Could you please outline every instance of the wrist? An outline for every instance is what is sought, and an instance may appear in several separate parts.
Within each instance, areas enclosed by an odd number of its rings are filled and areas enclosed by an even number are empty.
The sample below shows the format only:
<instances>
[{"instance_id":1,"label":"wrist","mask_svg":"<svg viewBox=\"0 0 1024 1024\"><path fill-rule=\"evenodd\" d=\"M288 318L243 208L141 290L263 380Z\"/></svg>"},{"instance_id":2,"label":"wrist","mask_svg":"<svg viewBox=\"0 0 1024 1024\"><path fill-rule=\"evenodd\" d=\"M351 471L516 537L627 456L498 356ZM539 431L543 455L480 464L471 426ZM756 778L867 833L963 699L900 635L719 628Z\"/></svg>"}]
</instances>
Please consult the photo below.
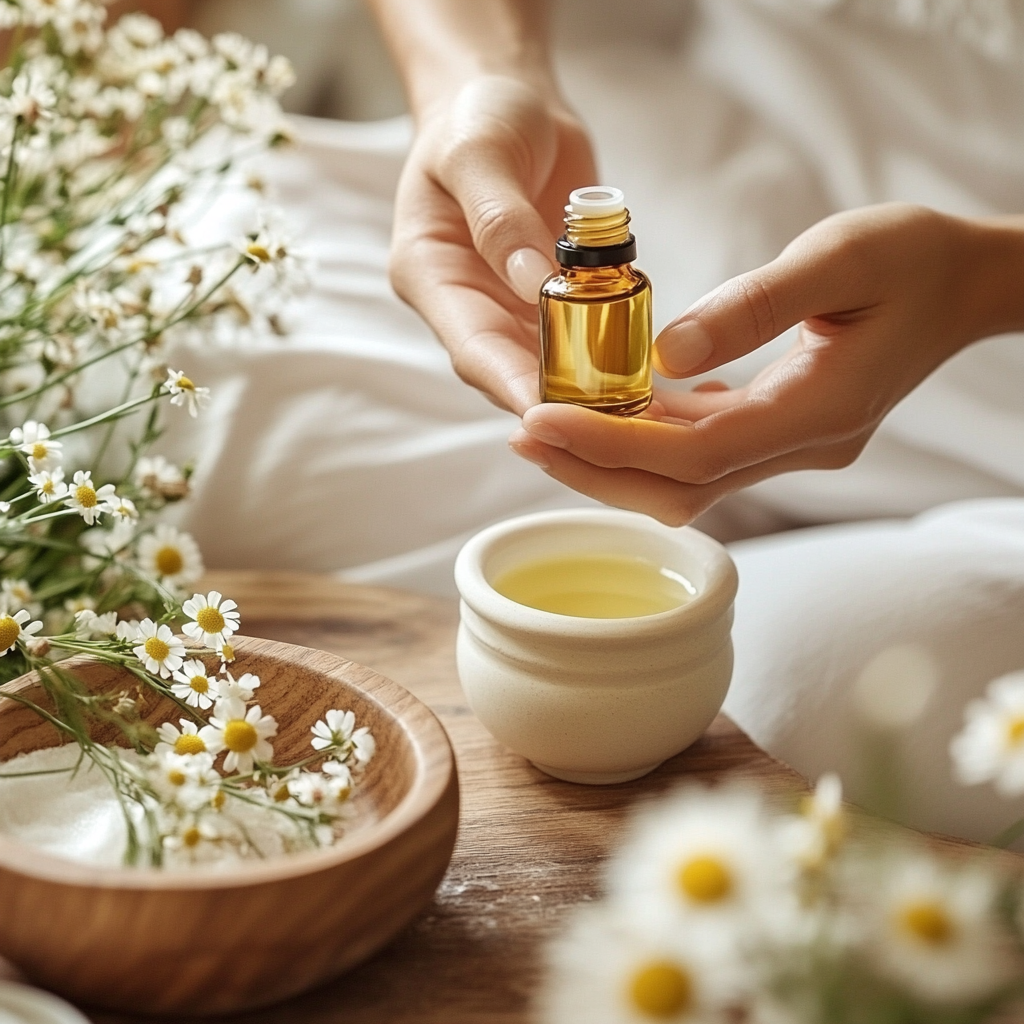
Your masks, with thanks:
<instances>
[{"instance_id":1,"label":"wrist","mask_svg":"<svg viewBox=\"0 0 1024 1024\"><path fill-rule=\"evenodd\" d=\"M961 221L965 229L963 264L967 269L964 299L965 319L969 334L968 343L990 336L1024 330L1024 216L1005 216Z\"/></svg>"}]
</instances>

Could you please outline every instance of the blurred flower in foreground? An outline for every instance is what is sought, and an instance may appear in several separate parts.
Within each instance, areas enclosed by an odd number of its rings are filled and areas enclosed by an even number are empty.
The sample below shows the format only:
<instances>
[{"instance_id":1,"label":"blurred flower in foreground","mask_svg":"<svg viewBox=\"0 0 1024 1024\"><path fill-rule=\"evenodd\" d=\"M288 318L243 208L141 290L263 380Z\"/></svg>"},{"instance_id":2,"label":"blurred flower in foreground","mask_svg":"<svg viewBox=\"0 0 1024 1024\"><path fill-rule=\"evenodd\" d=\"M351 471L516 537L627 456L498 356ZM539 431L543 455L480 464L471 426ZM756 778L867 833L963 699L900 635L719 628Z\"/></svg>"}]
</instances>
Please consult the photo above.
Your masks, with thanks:
<instances>
[{"instance_id":1,"label":"blurred flower in foreground","mask_svg":"<svg viewBox=\"0 0 1024 1024\"><path fill-rule=\"evenodd\" d=\"M1005 796L1014 796L1024 793L1024 671L1018 671L1001 677L990 683L983 699L972 701L965 710L966 726L952 741L950 748L956 774L961 783L968 785L992 782L999 793Z\"/></svg>"}]
</instances>

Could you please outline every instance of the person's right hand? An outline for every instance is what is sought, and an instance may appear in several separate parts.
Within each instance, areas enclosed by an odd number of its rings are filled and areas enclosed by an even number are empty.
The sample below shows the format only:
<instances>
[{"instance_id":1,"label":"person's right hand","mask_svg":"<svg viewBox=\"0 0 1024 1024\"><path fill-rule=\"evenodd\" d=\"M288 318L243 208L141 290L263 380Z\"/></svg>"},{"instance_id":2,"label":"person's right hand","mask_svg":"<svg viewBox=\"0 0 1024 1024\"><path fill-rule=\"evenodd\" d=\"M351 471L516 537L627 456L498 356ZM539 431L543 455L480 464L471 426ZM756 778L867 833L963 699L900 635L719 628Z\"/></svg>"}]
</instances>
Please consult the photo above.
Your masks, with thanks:
<instances>
[{"instance_id":1,"label":"person's right hand","mask_svg":"<svg viewBox=\"0 0 1024 1024\"><path fill-rule=\"evenodd\" d=\"M596 181L593 153L584 127L553 91L550 95L517 78L489 74L471 80L447 100L437 102L419 117L418 132L398 186L390 276L396 292L422 315L449 351L456 373L499 405L520 414L539 402L537 301L540 284L554 268L552 252L569 192Z\"/></svg>"}]
</instances>

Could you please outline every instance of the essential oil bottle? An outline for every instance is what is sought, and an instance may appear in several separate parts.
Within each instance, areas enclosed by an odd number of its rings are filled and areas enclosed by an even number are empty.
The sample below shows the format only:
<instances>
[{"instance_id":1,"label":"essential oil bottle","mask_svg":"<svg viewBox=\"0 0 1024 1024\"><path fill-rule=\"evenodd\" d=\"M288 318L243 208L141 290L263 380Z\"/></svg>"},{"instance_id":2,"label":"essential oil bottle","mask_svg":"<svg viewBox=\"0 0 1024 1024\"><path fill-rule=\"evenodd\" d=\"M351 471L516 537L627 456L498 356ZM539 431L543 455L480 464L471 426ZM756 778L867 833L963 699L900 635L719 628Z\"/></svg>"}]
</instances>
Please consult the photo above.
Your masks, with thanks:
<instances>
[{"instance_id":1,"label":"essential oil bottle","mask_svg":"<svg viewBox=\"0 0 1024 1024\"><path fill-rule=\"evenodd\" d=\"M556 242L556 258L561 268L542 285L540 303L540 391L542 401L576 404L614 415L631 416L645 410L652 398L651 348L652 344L651 284L646 276L631 265L636 256L636 242L628 227L630 218L621 189L593 186L572 191L566 208L565 235Z\"/></svg>"}]
</instances>

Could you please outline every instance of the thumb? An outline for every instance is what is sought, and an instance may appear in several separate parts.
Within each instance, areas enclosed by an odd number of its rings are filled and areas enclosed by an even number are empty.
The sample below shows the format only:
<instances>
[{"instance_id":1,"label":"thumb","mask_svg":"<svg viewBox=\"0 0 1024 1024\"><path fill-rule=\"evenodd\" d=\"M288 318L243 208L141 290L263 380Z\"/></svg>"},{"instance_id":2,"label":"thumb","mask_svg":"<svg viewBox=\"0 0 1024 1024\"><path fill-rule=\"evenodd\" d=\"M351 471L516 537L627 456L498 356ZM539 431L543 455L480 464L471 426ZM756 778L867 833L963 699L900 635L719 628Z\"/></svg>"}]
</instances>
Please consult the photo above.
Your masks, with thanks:
<instances>
[{"instance_id":1,"label":"thumb","mask_svg":"<svg viewBox=\"0 0 1024 1024\"><path fill-rule=\"evenodd\" d=\"M664 376L674 378L693 376L732 361L758 348L805 319L861 307L866 303L857 300L852 276L822 251L804 251L794 253L788 250L769 264L731 279L698 301L663 329L656 340L654 358L656 370Z\"/></svg>"}]
</instances>

